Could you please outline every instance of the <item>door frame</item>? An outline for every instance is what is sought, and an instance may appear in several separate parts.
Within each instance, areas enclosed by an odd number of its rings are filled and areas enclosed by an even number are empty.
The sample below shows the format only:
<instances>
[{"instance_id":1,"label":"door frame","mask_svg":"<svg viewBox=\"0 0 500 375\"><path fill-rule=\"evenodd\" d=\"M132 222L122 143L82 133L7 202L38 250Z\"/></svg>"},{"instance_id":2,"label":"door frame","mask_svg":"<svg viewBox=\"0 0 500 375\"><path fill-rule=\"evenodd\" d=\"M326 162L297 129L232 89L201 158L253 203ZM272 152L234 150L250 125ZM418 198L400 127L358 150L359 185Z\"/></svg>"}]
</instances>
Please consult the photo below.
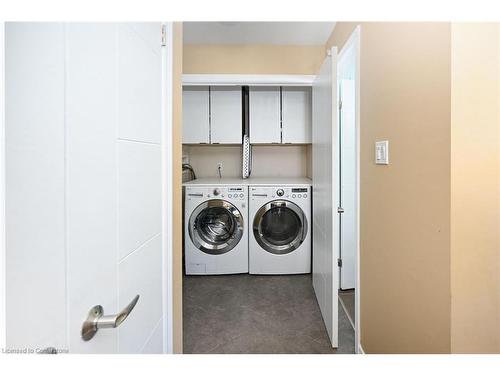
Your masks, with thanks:
<instances>
[{"instance_id":1,"label":"door frame","mask_svg":"<svg viewBox=\"0 0 500 375\"><path fill-rule=\"evenodd\" d=\"M5 99L0 100L0 127L0 213L0 298L0 348L6 348L6 262L5 235L5 107ZM5 21L0 22L0 98L5 98Z\"/></svg>"},{"instance_id":2,"label":"door frame","mask_svg":"<svg viewBox=\"0 0 500 375\"><path fill-rule=\"evenodd\" d=\"M173 171L174 167L173 158L173 83L174 76L173 55L173 22L162 22L165 38L165 46L161 47L162 53L162 61L161 65L162 69L162 128L161 132L162 142L161 158L162 182L162 255L163 263L162 272L163 294L163 353L173 354L173 281L174 274L173 265Z\"/></svg>"},{"instance_id":3,"label":"door frame","mask_svg":"<svg viewBox=\"0 0 500 375\"><path fill-rule=\"evenodd\" d=\"M356 158L355 167L356 169L355 174L356 220L356 227L355 231L356 243L355 288L355 350L357 354L364 354L361 344L360 303L361 288L360 277L360 86L360 62L361 42L361 27L359 24L352 33L340 51L338 58L339 66L343 58L349 51L354 49L355 55L355 146L355 152ZM337 185L335 190L340 189L339 179L337 178L334 183ZM337 83L340 84L340 78Z\"/></svg>"},{"instance_id":4,"label":"door frame","mask_svg":"<svg viewBox=\"0 0 500 375\"><path fill-rule=\"evenodd\" d=\"M172 236L173 218L173 95L173 22L161 22L165 32L165 42L166 48L161 47L161 67L162 71L161 94L163 104L161 108L161 162L162 170L161 174L162 194L162 246L161 250L163 263L162 274L163 294L162 298L163 314L163 353L173 353L173 240ZM6 281L5 277L6 265L5 220L5 109L5 100L0 100L0 114L1 118L0 129L0 276L0 327L0 348L6 348ZM5 22L0 22L0 97L5 98Z\"/></svg>"}]
</instances>

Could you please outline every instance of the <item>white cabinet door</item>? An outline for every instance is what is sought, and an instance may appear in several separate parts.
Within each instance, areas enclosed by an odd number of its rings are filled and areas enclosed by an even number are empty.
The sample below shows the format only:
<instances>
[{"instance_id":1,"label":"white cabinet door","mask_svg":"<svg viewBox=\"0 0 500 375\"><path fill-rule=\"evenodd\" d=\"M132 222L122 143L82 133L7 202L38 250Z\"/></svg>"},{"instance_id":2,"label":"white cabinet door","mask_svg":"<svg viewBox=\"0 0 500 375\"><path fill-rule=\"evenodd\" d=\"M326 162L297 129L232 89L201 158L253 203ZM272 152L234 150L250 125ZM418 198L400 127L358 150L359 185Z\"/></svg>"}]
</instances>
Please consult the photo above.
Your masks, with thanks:
<instances>
[{"instance_id":1,"label":"white cabinet door","mask_svg":"<svg viewBox=\"0 0 500 375\"><path fill-rule=\"evenodd\" d=\"M188 144L196 144L203 143L207 144L210 142L209 135L209 87L207 86L193 87L189 86L183 88L183 112L182 116L183 120L183 143Z\"/></svg>"},{"instance_id":2,"label":"white cabinet door","mask_svg":"<svg viewBox=\"0 0 500 375\"><path fill-rule=\"evenodd\" d=\"M241 144L242 140L242 90L240 86L222 87L216 86L210 88L210 107L211 111L210 118L210 127L211 131L210 140L212 144Z\"/></svg>"},{"instance_id":3,"label":"white cabinet door","mask_svg":"<svg viewBox=\"0 0 500 375\"><path fill-rule=\"evenodd\" d=\"M262 144L281 143L281 129L280 96L280 87L249 87L249 121L250 143L255 144L264 143Z\"/></svg>"},{"instance_id":4,"label":"white cabinet door","mask_svg":"<svg viewBox=\"0 0 500 375\"><path fill-rule=\"evenodd\" d=\"M311 143L311 88L307 87L282 87L282 143Z\"/></svg>"},{"instance_id":5,"label":"white cabinet door","mask_svg":"<svg viewBox=\"0 0 500 375\"><path fill-rule=\"evenodd\" d=\"M337 51L335 47L331 49L331 55L327 56L313 84L313 125L312 160L313 194L313 245L312 254L313 263L312 272L313 286L325 325L333 347L338 347L338 286L339 282L337 261L338 251L338 239L336 234L338 226L337 199L338 193L335 189L334 181L337 177L337 144L338 118L336 73L337 59Z\"/></svg>"}]
</instances>

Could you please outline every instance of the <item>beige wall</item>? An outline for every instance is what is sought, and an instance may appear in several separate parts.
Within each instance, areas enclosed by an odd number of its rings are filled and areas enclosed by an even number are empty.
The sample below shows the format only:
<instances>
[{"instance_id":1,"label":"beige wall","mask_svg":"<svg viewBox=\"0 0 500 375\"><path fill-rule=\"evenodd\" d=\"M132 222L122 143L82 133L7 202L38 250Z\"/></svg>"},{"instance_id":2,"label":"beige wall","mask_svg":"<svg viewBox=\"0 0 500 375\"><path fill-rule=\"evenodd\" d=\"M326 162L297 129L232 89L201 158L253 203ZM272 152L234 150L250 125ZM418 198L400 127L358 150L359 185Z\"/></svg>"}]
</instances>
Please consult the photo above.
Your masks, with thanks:
<instances>
[{"instance_id":1,"label":"beige wall","mask_svg":"<svg viewBox=\"0 0 500 375\"><path fill-rule=\"evenodd\" d=\"M302 177L310 175L309 168L310 155L307 152L307 145L285 145L281 146L253 145L252 150L253 158L252 177ZM186 144L183 148L183 154L189 157L189 162L194 169L197 177L218 177L218 171L217 167L219 162L223 163L223 168L222 175L225 177L241 177L242 173L242 149L241 145L215 146L197 145L187 146Z\"/></svg>"},{"instance_id":2,"label":"beige wall","mask_svg":"<svg viewBox=\"0 0 500 375\"><path fill-rule=\"evenodd\" d=\"M175 22L174 27L173 65L174 73L173 106L173 164L174 168L173 179L173 244L173 307L174 311L173 322L174 327L173 338L173 345L174 353L182 353L182 317L182 232L183 228L182 223L182 172L181 168L182 160L182 55L182 23Z\"/></svg>"},{"instance_id":3,"label":"beige wall","mask_svg":"<svg viewBox=\"0 0 500 375\"><path fill-rule=\"evenodd\" d=\"M185 74L206 74L210 73L231 74L316 74L324 58L324 46L320 45L315 46L271 45L189 45L184 45L183 69Z\"/></svg>"},{"instance_id":4,"label":"beige wall","mask_svg":"<svg viewBox=\"0 0 500 375\"><path fill-rule=\"evenodd\" d=\"M360 244L361 248L361 344L367 353L445 353L450 351L450 60L450 23L361 23L361 138L360 142L361 202ZM341 47L358 23L338 23L327 45ZM378 140L389 140L391 164L387 166L374 165L374 142Z\"/></svg>"},{"instance_id":5,"label":"beige wall","mask_svg":"<svg viewBox=\"0 0 500 375\"><path fill-rule=\"evenodd\" d=\"M499 234L500 174L499 161L500 129L499 116L500 98L499 93L500 49L499 24L460 24L452 24L452 43L451 188L451 350L458 353L483 353L500 352L499 302L500 294L499 262L500 258Z\"/></svg>"}]
</instances>

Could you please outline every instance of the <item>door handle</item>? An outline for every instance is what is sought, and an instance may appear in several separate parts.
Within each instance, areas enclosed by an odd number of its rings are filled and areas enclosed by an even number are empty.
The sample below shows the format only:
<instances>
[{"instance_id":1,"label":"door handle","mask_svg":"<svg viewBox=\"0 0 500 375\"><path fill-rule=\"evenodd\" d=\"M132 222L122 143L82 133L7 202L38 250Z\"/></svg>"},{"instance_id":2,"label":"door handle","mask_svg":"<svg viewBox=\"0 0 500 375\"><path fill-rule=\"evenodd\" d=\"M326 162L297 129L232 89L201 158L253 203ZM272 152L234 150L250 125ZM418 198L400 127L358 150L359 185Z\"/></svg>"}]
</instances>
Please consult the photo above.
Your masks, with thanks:
<instances>
[{"instance_id":1,"label":"door handle","mask_svg":"<svg viewBox=\"0 0 500 375\"><path fill-rule=\"evenodd\" d=\"M286 207L286 203L284 202L275 202L271 203L271 208Z\"/></svg>"},{"instance_id":2,"label":"door handle","mask_svg":"<svg viewBox=\"0 0 500 375\"><path fill-rule=\"evenodd\" d=\"M81 336L84 341L88 341L91 340L100 328L117 328L129 315L136 305L139 299L139 295L136 295L133 299L122 311L115 315L104 315L104 308L100 305L96 305L89 311L87 319L84 322L82 326Z\"/></svg>"}]
</instances>

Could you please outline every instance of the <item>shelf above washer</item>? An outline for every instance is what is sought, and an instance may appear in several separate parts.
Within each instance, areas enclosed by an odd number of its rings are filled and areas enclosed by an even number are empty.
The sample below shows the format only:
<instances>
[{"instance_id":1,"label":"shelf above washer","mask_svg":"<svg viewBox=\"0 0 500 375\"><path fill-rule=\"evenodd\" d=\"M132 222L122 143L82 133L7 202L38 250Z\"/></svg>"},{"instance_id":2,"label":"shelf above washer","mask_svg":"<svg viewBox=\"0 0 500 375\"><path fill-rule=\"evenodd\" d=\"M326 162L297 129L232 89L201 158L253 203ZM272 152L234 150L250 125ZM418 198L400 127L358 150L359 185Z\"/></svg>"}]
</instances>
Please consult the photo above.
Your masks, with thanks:
<instances>
[{"instance_id":1,"label":"shelf above washer","mask_svg":"<svg viewBox=\"0 0 500 375\"><path fill-rule=\"evenodd\" d=\"M257 75L251 74L183 74L182 80L183 82L183 86L264 86L311 86L315 78L315 75L297 75L261 74Z\"/></svg>"}]
</instances>

